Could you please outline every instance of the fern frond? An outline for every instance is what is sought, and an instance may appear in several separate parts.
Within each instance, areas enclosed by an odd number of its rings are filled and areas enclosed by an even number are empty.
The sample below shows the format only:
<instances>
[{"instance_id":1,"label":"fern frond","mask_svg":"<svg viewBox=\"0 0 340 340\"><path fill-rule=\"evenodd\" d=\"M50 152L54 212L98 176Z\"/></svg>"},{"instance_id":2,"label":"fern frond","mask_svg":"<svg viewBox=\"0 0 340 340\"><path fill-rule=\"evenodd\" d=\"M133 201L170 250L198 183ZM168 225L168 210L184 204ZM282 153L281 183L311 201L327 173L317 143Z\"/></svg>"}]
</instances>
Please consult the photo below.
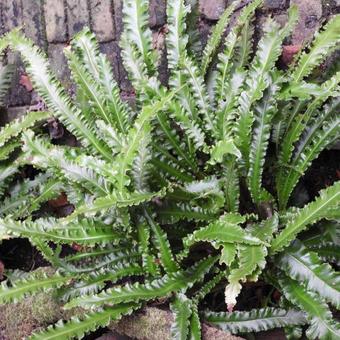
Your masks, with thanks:
<instances>
[{"instance_id":1,"label":"fern frond","mask_svg":"<svg viewBox=\"0 0 340 340\"><path fill-rule=\"evenodd\" d=\"M236 303L236 299L240 292L241 288L240 281L245 282L247 278L251 276L257 269L262 270L266 265L265 258L267 255L267 250L265 246L238 245L238 260L237 267L233 268L228 276L228 280L229 282L225 289L225 301L228 307L228 309L232 309Z\"/></svg>"},{"instance_id":2,"label":"fern frond","mask_svg":"<svg viewBox=\"0 0 340 340\"><path fill-rule=\"evenodd\" d=\"M111 321L118 320L124 315L130 314L141 305L134 303L126 303L128 304L123 304L97 311L77 317L75 316L65 323L61 320L54 325L50 326L45 330L35 333L28 338L32 340L48 340L69 339L73 339L74 337L81 338L86 334L99 328L107 326Z\"/></svg>"},{"instance_id":3,"label":"fern frond","mask_svg":"<svg viewBox=\"0 0 340 340\"><path fill-rule=\"evenodd\" d=\"M261 4L263 0L255 0L246 6L242 11L235 26L230 31L225 40L225 50L217 56L219 61L217 65L218 74L217 79L217 87L216 92L217 100L223 100L228 93L227 90L230 78L230 76L233 64L233 57L236 52L237 42L238 42L237 38L241 30L244 30L244 25L247 25L250 19L253 15L257 7Z\"/></svg>"},{"instance_id":4,"label":"fern frond","mask_svg":"<svg viewBox=\"0 0 340 340\"><path fill-rule=\"evenodd\" d=\"M190 57L186 56L183 61L181 66L185 75L187 76L187 80L191 86L191 90L192 94L196 101L199 109L199 112L205 122L205 126L207 130L211 131L214 136L216 133L216 126L214 116L210 106L209 98L206 86L203 77L200 72L198 67Z\"/></svg>"},{"instance_id":5,"label":"fern frond","mask_svg":"<svg viewBox=\"0 0 340 340\"><path fill-rule=\"evenodd\" d=\"M170 308L173 313L174 317L174 321L171 327L171 333L172 339L183 340L187 339L189 333L190 317L192 313L191 310L191 300L187 298L184 294L178 293L175 297L174 301L170 304Z\"/></svg>"},{"instance_id":6,"label":"fern frond","mask_svg":"<svg viewBox=\"0 0 340 340\"><path fill-rule=\"evenodd\" d=\"M154 236L153 238L155 246L158 250L161 263L164 268L166 273L170 274L178 271L180 266L175 262L169 242L166 234L161 228L154 220L150 213L150 211L144 210L144 215L152 231Z\"/></svg>"},{"instance_id":7,"label":"fern frond","mask_svg":"<svg viewBox=\"0 0 340 340\"><path fill-rule=\"evenodd\" d=\"M11 286L8 286L7 282L5 281L1 283L0 292L0 303L18 302L23 298L29 295L33 295L39 292L43 291L47 291L53 288L57 288L63 285L71 280L71 276L64 276L58 273L52 275L48 275L44 273L37 276L36 272L25 277L24 279L11 282Z\"/></svg>"},{"instance_id":8,"label":"fern frond","mask_svg":"<svg viewBox=\"0 0 340 340\"><path fill-rule=\"evenodd\" d=\"M10 155L22 145L18 139L15 138L11 140L4 145L0 147L0 162L5 161L9 158Z\"/></svg>"},{"instance_id":9,"label":"fern frond","mask_svg":"<svg viewBox=\"0 0 340 340\"><path fill-rule=\"evenodd\" d=\"M35 137L33 131L29 130L23 133L23 138L24 144L23 149L26 157L29 157L29 162L36 167L44 169L48 169L53 171L61 177L66 178L71 181L79 184L94 194L98 193L104 195L108 193L111 186L106 179L106 176L100 176L91 169L89 169L87 163L84 167L76 163L72 155L71 151L63 147L57 146L53 146L46 140ZM99 169L100 159L95 169Z\"/></svg>"},{"instance_id":10,"label":"fern frond","mask_svg":"<svg viewBox=\"0 0 340 340\"><path fill-rule=\"evenodd\" d=\"M317 253L317 254L323 261L333 263L339 266L340 262L340 250L338 245L331 243L326 243L324 244L319 245L321 246L314 247L311 249L312 251Z\"/></svg>"},{"instance_id":11,"label":"fern frond","mask_svg":"<svg viewBox=\"0 0 340 340\"><path fill-rule=\"evenodd\" d=\"M246 83L246 87L239 97L239 106L238 110L239 118L236 130L238 138L238 144L245 160L248 160L251 134L251 128L253 124L253 114L251 109L254 102L262 98L263 92L268 85L270 73L281 53L281 45L283 40L290 32L297 19L297 8L293 5L290 9L288 24L283 29L279 30L278 24L271 20L268 20L265 27L265 34L258 44L258 48L250 69Z\"/></svg>"},{"instance_id":12,"label":"fern frond","mask_svg":"<svg viewBox=\"0 0 340 340\"><path fill-rule=\"evenodd\" d=\"M191 287L196 282L201 280L203 276L207 273L216 261L218 257L209 257L202 260L186 271L180 271L171 275L166 275L161 279L152 281L143 285L138 283L121 287L117 287L109 289L97 295L76 299L65 305L65 308L71 308L75 306L80 306L86 308L93 308L105 304L114 304L119 303L122 301L127 302L132 301L136 302L144 300L151 300L163 296L167 296L172 292L184 291Z\"/></svg>"},{"instance_id":13,"label":"fern frond","mask_svg":"<svg viewBox=\"0 0 340 340\"><path fill-rule=\"evenodd\" d=\"M226 243L242 243L252 245L259 245L263 243L262 241L257 238L247 234L239 225L228 219L228 213L219 219L211 223L207 226L197 230L193 233L187 236L183 241L185 247L189 247L195 243L201 241L209 241L211 242L216 241Z\"/></svg>"},{"instance_id":14,"label":"fern frond","mask_svg":"<svg viewBox=\"0 0 340 340\"><path fill-rule=\"evenodd\" d=\"M203 315L204 320L217 327L225 331L228 331L234 334L240 333L257 332L264 331L275 328L280 328L286 326L293 326L304 325L307 321L304 313L296 310L288 310L266 307L268 308L256 309L249 311L237 311L230 313L226 313L222 312L218 313L210 312L205 312Z\"/></svg>"},{"instance_id":15,"label":"fern frond","mask_svg":"<svg viewBox=\"0 0 340 340\"><path fill-rule=\"evenodd\" d=\"M173 224L180 220L197 221L209 221L215 219L215 214L211 213L210 209L206 209L201 207L194 206L189 204L179 204L175 205L169 205L158 210L157 213L162 222L162 223Z\"/></svg>"},{"instance_id":16,"label":"fern frond","mask_svg":"<svg viewBox=\"0 0 340 340\"><path fill-rule=\"evenodd\" d=\"M299 179L305 172L311 164L314 159L319 155L322 150L333 143L334 139L338 137L340 130L340 115L329 118L331 119L325 121L322 127L314 135L312 140L304 148L299 154L299 157L293 160L287 169L283 173L282 182L279 177L277 186L279 202L282 209L286 207L291 193L296 185Z\"/></svg>"},{"instance_id":17,"label":"fern frond","mask_svg":"<svg viewBox=\"0 0 340 340\"><path fill-rule=\"evenodd\" d=\"M189 339L194 340L201 340L201 326L200 317L198 312L198 308L197 304L193 304L192 307L192 313L190 318L189 333Z\"/></svg>"},{"instance_id":18,"label":"fern frond","mask_svg":"<svg viewBox=\"0 0 340 340\"><path fill-rule=\"evenodd\" d=\"M127 42L135 47L137 52L141 59L147 67L148 71L152 76L155 71L156 61L154 51L151 50L152 44L152 33L148 25L148 0L128 0L123 2L123 18L124 28L123 35L126 36Z\"/></svg>"},{"instance_id":19,"label":"fern frond","mask_svg":"<svg viewBox=\"0 0 340 340\"><path fill-rule=\"evenodd\" d=\"M176 92L171 92L160 100L154 103L144 107L139 115L136 119L133 127L129 131L127 136L128 144L124 146L122 152L116 157L116 161L118 165L117 186L120 192L124 192L124 187L129 184L129 180L126 174L131 167L133 163L135 157L138 150L139 144L140 139L145 138L149 134L151 129L150 124L150 120L157 115L157 113L165 109L169 104Z\"/></svg>"},{"instance_id":20,"label":"fern frond","mask_svg":"<svg viewBox=\"0 0 340 340\"><path fill-rule=\"evenodd\" d=\"M340 180L333 185L321 191L319 196L314 201L299 209L294 213L290 217L285 227L272 242L271 247L271 253L274 254L288 246L298 233L304 230L309 225L315 223L323 218L327 218L329 211L338 207L340 203Z\"/></svg>"},{"instance_id":21,"label":"fern frond","mask_svg":"<svg viewBox=\"0 0 340 340\"><path fill-rule=\"evenodd\" d=\"M110 152L104 143L98 138L93 130L85 120L80 111L77 107L73 105L59 82L49 69L46 59L41 51L29 40L24 38L16 29L8 34L5 38L11 48L21 53L26 65L26 69L35 88L51 109L53 109L55 115L60 118L67 127L85 146L89 146L94 152L99 154L109 160L111 159Z\"/></svg>"},{"instance_id":22,"label":"fern frond","mask_svg":"<svg viewBox=\"0 0 340 340\"><path fill-rule=\"evenodd\" d=\"M112 226L102 224L96 221L86 219L73 221L66 224L61 220L51 218L45 219L38 219L33 222L29 221L15 221L9 218L0 219L0 239L5 239L13 235L44 239L59 243L72 244L74 243L90 245L101 244L105 244L113 242L117 243L117 241L122 239L122 235L112 230Z\"/></svg>"},{"instance_id":23,"label":"fern frond","mask_svg":"<svg viewBox=\"0 0 340 340\"><path fill-rule=\"evenodd\" d=\"M333 319L332 314L327 305L317 294L307 290L305 287L298 282L287 278L280 279L280 286L281 286L286 298L292 303L300 308L307 313L307 317L310 325L306 332L307 337L311 339L337 339L340 335L340 325Z\"/></svg>"},{"instance_id":24,"label":"fern frond","mask_svg":"<svg viewBox=\"0 0 340 340\"><path fill-rule=\"evenodd\" d=\"M25 217L39 208L41 204L59 195L62 190L63 184L58 180L50 179L44 174L36 176L34 180L27 180L21 183L17 183L10 192L10 196L5 198L0 208L0 216L11 214L14 218Z\"/></svg>"},{"instance_id":25,"label":"fern frond","mask_svg":"<svg viewBox=\"0 0 340 340\"><path fill-rule=\"evenodd\" d=\"M142 255L142 260L143 268L149 275L153 275L155 276L157 275L158 269L156 263L156 259L154 255L152 253L150 242L150 230L149 226L145 223L139 223L138 226L138 232L139 248L140 252Z\"/></svg>"},{"instance_id":26,"label":"fern frond","mask_svg":"<svg viewBox=\"0 0 340 340\"><path fill-rule=\"evenodd\" d=\"M8 64L10 65L2 66L0 64L0 106L4 106L4 100L11 85L13 75L15 70L14 65ZM0 57L2 53L2 45L6 43L4 39L1 39L0 44Z\"/></svg>"},{"instance_id":27,"label":"fern frond","mask_svg":"<svg viewBox=\"0 0 340 340\"><path fill-rule=\"evenodd\" d=\"M44 120L50 117L51 113L47 112L38 111L36 112L30 112L23 116L12 121L0 129L0 148L8 141L12 138L16 137L23 131L32 126L37 122Z\"/></svg>"},{"instance_id":28,"label":"fern frond","mask_svg":"<svg viewBox=\"0 0 340 340\"><path fill-rule=\"evenodd\" d=\"M192 301L196 304L197 304L202 300L203 300L208 293L224 278L226 274L224 271L220 271L210 280L204 284L194 296L192 299Z\"/></svg>"},{"instance_id":29,"label":"fern frond","mask_svg":"<svg viewBox=\"0 0 340 340\"><path fill-rule=\"evenodd\" d=\"M312 70L322 62L327 55L335 49L339 40L340 36L340 16L336 15L330 20L321 32L317 32L311 48L308 53L302 53L295 68L293 69L292 78L291 76L292 81L297 83L310 74Z\"/></svg>"},{"instance_id":30,"label":"fern frond","mask_svg":"<svg viewBox=\"0 0 340 340\"><path fill-rule=\"evenodd\" d=\"M100 197L89 203L80 206L70 215L63 220L68 221L72 221L80 215L84 215L88 217L93 216L100 212L111 210L119 210L119 208L123 208L140 205L145 202L151 201L153 198L160 197L164 196L166 192L166 188L155 193L145 193L141 192L125 193L114 192L109 195Z\"/></svg>"},{"instance_id":31,"label":"fern frond","mask_svg":"<svg viewBox=\"0 0 340 340\"><path fill-rule=\"evenodd\" d=\"M223 33L225 31L229 21L230 17L234 10L236 6L236 2L232 2L223 13L216 24L213 29L206 45L203 51L203 55L201 65L201 69L202 75L203 77L206 73L213 57L222 39Z\"/></svg>"},{"instance_id":32,"label":"fern frond","mask_svg":"<svg viewBox=\"0 0 340 340\"><path fill-rule=\"evenodd\" d=\"M253 130L253 136L250 148L249 161L249 170L248 174L249 182L249 188L253 201L258 204L261 200L263 195L260 193L264 190L262 186L262 177L266 154L269 142L271 126L271 122L276 111L275 96L278 90L278 86L275 84L270 85L261 102L254 107L254 112L255 120Z\"/></svg>"},{"instance_id":33,"label":"fern frond","mask_svg":"<svg viewBox=\"0 0 340 340\"><path fill-rule=\"evenodd\" d=\"M176 0L167 2L167 10L168 32L166 36L166 41L168 57L168 65L169 69L173 72L177 69L181 61L186 54L186 46L188 41L188 37L185 33L186 27L185 18L189 11L189 6L186 5L184 0Z\"/></svg>"},{"instance_id":34,"label":"fern frond","mask_svg":"<svg viewBox=\"0 0 340 340\"><path fill-rule=\"evenodd\" d=\"M93 33L90 32L88 28L85 28L74 37L72 41L72 46L81 54L84 65L97 83L101 85L101 90L105 98L105 102L108 108L109 113L113 116L115 126L120 133L126 133L130 117L130 110L126 103L121 100L118 86L112 75L112 70L110 64L105 55L99 52L99 45Z\"/></svg>"},{"instance_id":35,"label":"fern frond","mask_svg":"<svg viewBox=\"0 0 340 340\"><path fill-rule=\"evenodd\" d=\"M226 179L223 185L223 189L225 193L226 208L228 212L234 213L238 212L239 206L240 190L240 186L238 172L238 168L237 163L235 157L228 159L225 163L224 171Z\"/></svg>"},{"instance_id":36,"label":"fern frond","mask_svg":"<svg viewBox=\"0 0 340 340\"><path fill-rule=\"evenodd\" d=\"M304 247L302 243L295 241L295 243L282 254L276 264L290 277L306 285L307 289L317 292L322 298L331 303L337 308L339 309L340 303L340 275L333 270L330 265L321 262L317 254Z\"/></svg>"},{"instance_id":37,"label":"fern frond","mask_svg":"<svg viewBox=\"0 0 340 340\"><path fill-rule=\"evenodd\" d=\"M18 168L19 168L18 164L14 163L10 163L12 164L4 165L0 165L0 196L2 196L7 186L8 181L12 178L14 174L18 172Z\"/></svg>"}]
</instances>

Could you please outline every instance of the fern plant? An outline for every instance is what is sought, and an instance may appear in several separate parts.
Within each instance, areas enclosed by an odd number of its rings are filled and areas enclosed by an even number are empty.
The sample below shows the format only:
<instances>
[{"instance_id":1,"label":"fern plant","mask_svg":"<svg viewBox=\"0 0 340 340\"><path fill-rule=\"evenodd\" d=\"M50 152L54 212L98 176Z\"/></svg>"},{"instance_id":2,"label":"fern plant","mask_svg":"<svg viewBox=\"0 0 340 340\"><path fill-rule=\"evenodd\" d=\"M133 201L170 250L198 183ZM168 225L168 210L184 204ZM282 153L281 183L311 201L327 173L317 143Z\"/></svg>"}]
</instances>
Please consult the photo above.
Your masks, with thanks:
<instances>
[{"instance_id":1,"label":"fern plant","mask_svg":"<svg viewBox=\"0 0 340 340\"><path fill-rule=\"evenodd\" d=\"M262 0L255 0L242 9L235 25L225 32L236 5L231 5L221 17L203 51L201 62L188 46L194 45L189 5L182 0L167 1L168 31L166 35L167 57L170 75L168 87L158 81L158 62L160 57L152 47L152 33L148 27L148 2L144 0L126 0L123 7L124 29L121 40L123 62L136 92L136 102L133 108L122 102L107 59L100 52L94 35L87 28L76 35L65 52L77 91L75 97L70 98L50 69L44 54L16 29L0 39L0 46L20 52L32 83L49 108L49 114L58 118L77 137L80 147L55 146L39 129L31 130L32 123L44 118L46 113L30 113L21 121L15 121L0 131L2 145L15 138L22 146L21 162L32 165L41 172L33 181L22 183L8 199L16 202L25 197L24 206L7 209L0 220L0 238L27 237L57 271L39 280L31 273L23 279L4 282L0 291L0 302L7 303L44 290L55 290L66 308L81 307L85 312L66 322L61 321L44 331L32 335L31 339L61 339L78 337L140 308L144 304L159 298L167 298L174 316L173 337L180 339L199 339L201 320L233 333L253 332L284 327L288 336L301 335L304 325L309 339L337 339L340 335L339 325L331 312L340 305L340 276L333 265L339 263L337 229L340 212L340 181L322 190L319 195L303 207L297 207L292 196L294 188L321 151L333 144L339 136L339 71L326 80L313 77L313 71L337 46L340 36L340 16L332 17L307 48L284 73L276 67L284 39L289 36L297 20L297 9L291 6L287 24L281 28L271 17L265 22L263 35L254 50L253 45L253 17ZM260 280L272 285L283 295L280 301L249 311L234 311L243 284ZM32 216L43 202L63 191L75 208L69 216L62 218ZM201 311L202 301L222 280L227 312ZM61 249L77 243L79 251L65 256Z\"/></svg>"}]
</instances>

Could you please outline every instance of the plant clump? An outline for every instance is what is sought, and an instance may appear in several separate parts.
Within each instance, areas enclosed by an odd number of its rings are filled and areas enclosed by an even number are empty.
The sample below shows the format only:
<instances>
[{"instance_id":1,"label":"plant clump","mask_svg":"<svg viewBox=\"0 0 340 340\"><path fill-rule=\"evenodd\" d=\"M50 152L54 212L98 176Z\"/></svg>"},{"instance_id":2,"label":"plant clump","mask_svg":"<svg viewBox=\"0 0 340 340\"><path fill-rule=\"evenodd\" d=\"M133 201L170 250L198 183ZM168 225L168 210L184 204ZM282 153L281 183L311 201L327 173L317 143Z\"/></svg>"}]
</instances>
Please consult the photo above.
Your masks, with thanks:
<instances>
[{"instance_id":1,"label":"plant clump","mask_svg":"<svg viewBox=\"0 0 340 340\"><path fill-rule=\"evenodd\" d=\"M292 192L318 155L337 141L340 132L339 99L340 72L335 72L327 78L313 75L313 71L337 48L340 37L340 16L335 16L316 34L313 42L299 54L286 71L278 69L277 62L281 54L283 41L289 36L298 18L297 7L290 7L287 25L280 27L271 17L265 22L263 35L255 48L253 44L253 17L262 0L254 0L243 8L235 24L224 35L237 2L228 7L213 30L202 54L195 47L195 29L190 18L191 7L183 0L167 1L166 51L170 77L167 87L159 82L157 66L161 57L152 47L152 34L148 26L148 0L126 0L123 5L124 29L121 39L122 59L136 93L136 104L133 108L123 101L106 57L101 53L94 35L87 28L76 35L65 52L77 95L70 97L52 72L44 54L17 29L0 38L0 51L9 48L20 53L34 88L44 100L48 108L47 112L32 112L2 128L0 134L1 157L0 189L1 199L0 240L18 237L27 238L55 269L55 274L38 277L33 272L21 277L9 275L0 288L0 302L4 304L49 290L56 293L66 309L79 307L87 311L66 321L62 320L32 335L31 339L51 339L82 338L85 334L133 312L154 301L169 305L174 317L172 336L179 339L201 339L201 320L234 334L283 328L289 338L301 337L304 331L309 339L339 339L340 328L332 312L340 307L340 277L336 269L339 262L338 249L337 231L340 214L340 181L320 190L319 195L301 207L296 206ZM238 300L247 284L261 281L282 295L280 299L267 299L258 309L238 310ZM47 137L40 123L50 116L58 118L80 143L74 147L56 145ZM38 215L41 204L64 193L75 209L70 215L60 218ZM34 179L16 180L15 174L27 164L37 170ZM213 291L224 295L223 307L207 303L206 296ZM64 249L74 249L65 255Z\"/></svg>"}]
</instances>

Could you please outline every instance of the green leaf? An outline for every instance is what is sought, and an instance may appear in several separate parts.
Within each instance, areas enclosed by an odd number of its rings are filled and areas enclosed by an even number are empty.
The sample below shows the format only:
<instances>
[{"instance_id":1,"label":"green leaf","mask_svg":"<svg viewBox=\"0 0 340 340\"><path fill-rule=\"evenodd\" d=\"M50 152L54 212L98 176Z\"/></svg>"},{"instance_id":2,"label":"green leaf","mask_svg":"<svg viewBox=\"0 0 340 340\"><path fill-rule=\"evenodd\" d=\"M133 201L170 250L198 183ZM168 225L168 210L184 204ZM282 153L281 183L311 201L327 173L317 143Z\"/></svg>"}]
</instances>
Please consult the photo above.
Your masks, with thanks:
<instances>
[{"instance_id":1,"label":"green leaf","mask_svg":"<svg viewBox=\"0 0 340 340\"><path fill-rule=\"evenodd\" d=\"M285 326L294 326L303 325L307 322L303 312L295 310L288 310L266 307L268 308L254 309L250 311L238 311L226 313L222 312L218 313L210 312L205 312L202 318L210 324L219 328L224 331L228 331L234 334L241 333L258 332L276 328L281 328Z\"/></svg>"},{"instance_id":2,"label":"green leaf","mask_svg":"<svg viewBox=\"0 0 340 340\"><path fill-rule=\"evenodd\" d=\"M209 257L202 260L186 271L180 271L170 275L166 275L162 278L142 285L138 283L132 284L128 284L122 287L115 287L107 290L97 295L76 299L67 304L64 308L71 308L75 306L81 306L85 308L93 308L105 304L116 304L122 301L127 302L133 301L136 302L144 300L151 300L160 297L167 296L173 292L177 292L181 290L186 290L191 287L195 282L200 281L203 277L210 269L216 261L218 257Z\"/></svg>"},{"instance_id":3,"label":"green leaf","mask_svg":"<svg viewBox=\"0 0 340 340\"><path fill-rule=\"evenodd\" d=\"M0 148L8 141L12 138L17 136L23 131L32 126L37 122L44 120L51 116L51 112L36 111L38 112L30 112L23 116L12 121L0 129Z\"/></svg>"},{"instance_id":4,"label":"green leaf","mask_svg":"<svg viewBox=\"0 0 340 340\"><path fill-rule=\"evenodd\" d=\"M340 206L340 180L333 185L321 191L319 196L312 202L300 209L297 209L296 212L291 215L285 227L273 241L270 250L272 254L276 253L287 247L297 234L304 230L307 226L327 217L330 211Z\"/></svg>"},{"instance_id":5,"label":"green leaf","mask_svg":"<svg viewBox=\"0 0 340 340\"><path fill-rule=\"evenodd\" d=\"M222 163L224 156L229 155L233 155L240 159L242 155L239 150L235 145L233 140L231 139L225 139L227 140L222 140L217 143L211 150L211 157L209 163L213 165L217 163Z\"/></svg>"},{"instance_id":6,"label":"green leaf","mask_svg":"<svg viewBox=\"0 0 340 340\"><path fill-rule=\"evenodd\" d=\"M121 304L113 307L83 315L79 317L75 316L65 323L61 320L57 323L40 332L35 333L28 339L35 340L52 340L73 339L74 337L81 338L86 334L99 328L107 326L111 321L118 320L124 315L131 314L133 310L138 308L140 305L133 303L126 304Z\"/></svg>"},{"instance_id":7,"label":"green leaf","mask_svg":"<svg viewBox=\"0 0 340 340\"><path fill-rule=\"evenodd\" d=\"M188 41L188 37L185 33L186 28L185 19L189 11L189 6L186 6L184 0L176 0L172 1L167 1L167 11L168 32L166 36L167 53L168 61L168 66L172 72L177 69L179 64L181 60L186 54L186 46Z\"/></svg>"},{"instance_id":8,"label":"green leaf","mask_svg":"<svg viewBox=\"0 0 340 340\"><path fill-rule=\"evenodd\" d=\"M291 193L299 180L311 164L314 159L317 158L321 151L333 143L336 138L338 137L340 129L340 117L338 115L332 117L324 122L322 128L318 129L310 143L305 146L304 149L299 152L298 158L294 159L284 170L282 173L281 182L278 178L277 188L279 201L281 209L285 209Z\"/></svg>"},{"instance_id":9,"label":"green leaf","mask_svg":"<svg viewBox=\"0 0 340 340\"><path fill-rule=\"evenodd\" d=\"M12 79L15 69L14 65L9 64L9 65L4 66L0 65L0 106L4 106L4 100L11 85L12 81ZM3 39L1 39L0 42L0 58L2 54L2 50L5 46L5 42L7 42Z\"/></svg>"},{"instance_id":10,"label":"green leaf","mask_svg":"<svg viewBox=\"0 0 340 340\"><path fill-rule=\"evenodd\" d=\"M308 290L311 290L316 292L327 301L333 304L336 308L340 309L340 275L333 270L330 265L321 262L317 254L304 247L302 243L296 241L293 245L285 250L285 252L279 257L278 261L275 261L276 265L283 270L284 270L287 275L296 280L305 284Z\"/></svg>"},{"instance_id":11,"label":"green leaf","mask_svg":"<svg viewBox=\"0 0 340 340\"><path fill-rule=\"evenodd\" d=\"M227 26L229 22L229 19L234 10L236 6L236 2L234 2L228 6L219 19L217 23L214 27L207 43L203 51L203 55L201 67L202 67L202 75L204 76L206 73L213 57L222 39L223 32L225 31Z\"/></svg>"},{"instance_id":12,"label":"green leaf","mask_svg":"<svg viewBox=\"0 0 340 340\"><path fill-rule=\"evenodd\" d=\"M174 301L170 304L170 308L174 315L174 322L171 327L171 333L172 339L185 340L187 339L189 332L190 318L192 313L191 308L191 300L187 298L184 294L178 293L175 297Z\"/></svg>"},{"instance_id":13,"label":"green leaf","mask_svg":"<svg viewBox=\"0 0 340 340\"><path fill-rule=\"evenodd\" d=\"M155 72L155 68L156 62L154 51L151 50L152 44L152 33L148 25L148 0L126 0L123 4L123 16L124 30L123 35L125 35L130 44L134 46L140 57L147 67L148 71L151 73Z\"/></svg>"},{"instance_id":14,"label":"green leaf","mask_svg":"<svg viewBox=\"0 0 340 340\"><path fill-rule=\"evenodd\" d=\"M29 40L25 38L16 30L9 33L5 38L8 43L13 50L20 52L26 65L26 70L28 73L35 89L39 93L46 103L54 113L67 127L85 146L89 146L93 151L101 155L106 159L111 160L111 155L110 151L107 147L98 137L93 130L85 120L80 111L76 106L72 104L60 83L52 74L50 70L45 57L41 51Z\"/></svg>"},{"instance_id":15,"label":"green leaf","mask_svg":"<svg viewBox=\"0 0 340 340\"><path fill-rule=\"evenodd\" d=\"M212 242L217 241L223 243L240 243L252 245L259 245L263 243L260 239L247 234L246 231L229 219L229 215L227 214L219 219L211 223L207 226L197 230L183 240L184 245L188 248L195 243L201 241L208 241Z\"/></svg>"},{"instance_id":16,"label":"green leaf","mask_svg":"<svg viewBox=\"0 0 340 340\"><path fill-rule=\"evenodd\" d=\"M305 333L309 339L337 339L340 335L340 324L333 319L332 314L327 305L317 294L307 290L306 287L295 281L288 278L284 278L280 280L280 285L282 288L286 298L292 303L296 305L307 313L310 326Z\"/></svg>"},{"instance_id":17,"label":"green leaf","mask_svg":"<svg viewBox=\"0 0 340 340\"><path fill-rule=\"evenodd\" d=\"M113 116L114 126L122 133L126 133L130 117L129 118L130 113L129 106L121 100L118 86L112 75L112 69L110 64L105 55L99 52L99 45L94 34L90 32L88 28L85 28L75 36L72 41L72 47L75 48L82 58L82 62L95 81L100 84L101 92L105 98L105 102L109 114Z\"/></svg>"},{"instance_id":18,"label":"green leaf","mask_svg":"<svg viewBox=\"0 0 340 340\"><path fill-rule=\"evenodd\" d=\"M176 272L179 270L179 266L175 261L173 257L172 251L166 234L161 228L158 223L155 222L151 215L149 211L144 210L144 214L149 225L150 226L154 236L153 238L154 240L155 246L159 252L161 263L168 274Z\"/></svg>"},{"instance_id":19,"label":"green leaf","mask_svg":"<svg viewBox=\"0 0 340 340\"><path fill-rule=\"evenodd\" d=\"M253 61L247 77L246 87L239 97L239 106L238 110L239 118L237 126L238 145L246 162L248 161L251 136L251 129L254 119L252 109L253 103L262 98L264 90L268 87L270 74L275 64L281 53L281 45L283 40L290 32L297 19L297 8L293 5L290 9L288 24L280 30L277 24L272 20L268 19L265 28L265 33L258 45L258 49Z\"/></svg>"},{"instance_id":20,"label":"green leaf","mask_svg":"<svg viewBox=\"0 0 340 340\"><path fill-rule=\"evenodd\" d=\"M7 282L5 281L1 283L0 292L0 301L3 305L3 303L17 302L27 296L35 294L42 291L47 291L51 289L60 287L71 280L71 276L64 276L58 273L51 275L44 273L38 276L37 273L27 275L24 279L11 282L11 286L8 286Z\"/></svg>"},{"instance_id":21,"label":"green leaf","mask_svg":"<svg viewBox=\"0 0 340 340\"><path fill-rule=\"evenodd\" d=\"M0 239L6 239L15 236L44 239L58 243L71 244L76 243L90 245L112 243L122 239L123 235L112 230L112 226L88 219L76 219L67 223L66 221L50 218L44 218L33 221L16 221L8 218L0 219Z\"/></svg>"},{"instance_id":22,"label":"green leaf","mask_svg":"<svg viewBox=\"0 0 340 340\"><path fill-rule=\"evenodd\" d=\"M258 204L260 203L262 197L261 192L263 192L262 181L262 176L264 169L265 159L269 142L271 127L271 122L276 111L275 95L278 90L278 86L274 83L270 85L264 95L263 100L254 107L254 112L255 120L253 128L253 136L250 148L249 161L249 169L248 176L249 188L253 201Z\"/></svg>"},{"instance_id":23,"label":"green leaf","mask_svg":"<svg viewBox=\"0 0 340 340\"><path fill-rule=\"evenodd\" d=\"M296 66L293 71L292 78L293 82L297 82L301 81L304 77L308 76L314 68L320 64L328 54L332 52L336 47L340 37L340 16L336 15L325 26L323 31L316 33L315 38L311 47L308 53L302 53Z\"/></svg>"}]
</instances>

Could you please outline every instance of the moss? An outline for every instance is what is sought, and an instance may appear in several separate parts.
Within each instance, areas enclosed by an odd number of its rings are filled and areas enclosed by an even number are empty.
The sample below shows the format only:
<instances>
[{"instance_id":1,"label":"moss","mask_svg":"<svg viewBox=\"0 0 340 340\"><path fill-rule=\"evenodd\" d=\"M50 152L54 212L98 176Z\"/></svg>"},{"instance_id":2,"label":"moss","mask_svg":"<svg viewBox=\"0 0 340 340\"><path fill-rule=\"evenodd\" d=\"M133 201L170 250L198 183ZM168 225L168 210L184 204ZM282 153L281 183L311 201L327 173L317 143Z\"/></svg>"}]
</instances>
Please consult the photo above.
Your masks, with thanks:
<instances>
[{"instance_id":1,"label":"moss","mask_svg":"<svg viewBox=\"0 0 340 340\"><path fill-rule=\"evenodd\" d=\"M0 309L0 318L1 322L0 331L0 338L4 340L19 340L31 333L35 328L45 327L49 324L63 317L63 315L60 307L56 300L46 293L41 293L28 298L19 303L3 305Z\"/></svg>"},{"instance_id":2,"label":"moss","mask_svg":"<svg viewBox=\"0 0 340 340\"><path fill-rule=\"evenodd\" d=\"M124 317L123 321L113 324L110 328L115 330L122 334L140 339L157 340L161 339L166 340L170 339L170 326L172 321L172 317L171 313L155 308L150 307L144 310L144 313L139 313L135 316Z\"/></svg>"}]
</instances>

